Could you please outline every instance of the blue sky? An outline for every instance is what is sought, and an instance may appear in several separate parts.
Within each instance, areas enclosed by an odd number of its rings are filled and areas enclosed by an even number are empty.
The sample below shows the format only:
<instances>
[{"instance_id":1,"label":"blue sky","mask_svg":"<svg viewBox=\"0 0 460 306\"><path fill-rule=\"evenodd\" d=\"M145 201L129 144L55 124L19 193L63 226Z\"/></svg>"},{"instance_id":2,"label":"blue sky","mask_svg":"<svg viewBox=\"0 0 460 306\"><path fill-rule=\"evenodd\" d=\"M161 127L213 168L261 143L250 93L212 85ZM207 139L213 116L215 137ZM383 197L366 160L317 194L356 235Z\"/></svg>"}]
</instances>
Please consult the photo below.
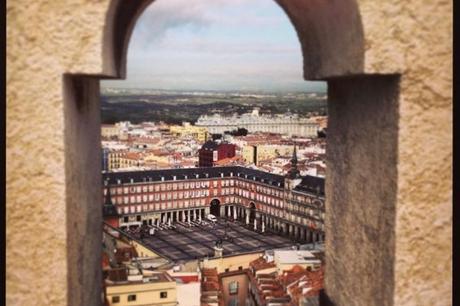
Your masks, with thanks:
<instances>
[{"instance_id":1,"label":"blue sky","mask_svg":"<svg viewBox=\"0 0 460 306\"><path fill-rule=\"evenodd\" d=\"M232 90L295 91L326 90L326 85L322 82L307 82L303 80L301 47L294 29L285 13L273 0L157 0L146 9L138 20L130 41L128 52L127 79L122 81L102 81L102 87L170 89L175 90Z\"/></svg>"}]
</instances>

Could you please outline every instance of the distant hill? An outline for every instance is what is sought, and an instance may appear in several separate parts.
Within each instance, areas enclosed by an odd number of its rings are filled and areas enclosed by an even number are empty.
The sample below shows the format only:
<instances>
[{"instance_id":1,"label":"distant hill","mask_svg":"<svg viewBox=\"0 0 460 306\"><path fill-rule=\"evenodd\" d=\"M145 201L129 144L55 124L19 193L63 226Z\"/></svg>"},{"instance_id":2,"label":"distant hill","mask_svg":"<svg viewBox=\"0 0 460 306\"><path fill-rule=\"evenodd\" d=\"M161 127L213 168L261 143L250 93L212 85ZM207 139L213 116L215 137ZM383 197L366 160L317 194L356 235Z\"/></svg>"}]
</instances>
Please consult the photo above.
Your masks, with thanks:
<instances>
[{"instance_id":1,"label":"distant hill","mask_svg":"<svg viewBox=\"0 0 460 306\"><path fill-rule=\"evenodd\" d=\"M302 115L312 112L323 114L327 114L326 94L322 93L265 94L217 93L184 93L131 94L124 92L119 94L113 93L101 95L101 101L102 123L108 124L127 120L133 123L139 123L145 121L162 121L172 124L179 124L183 121L195 122L200 115L218 113L230 115L234 113L242 113L249 112L255 107L259 107L262 114L282 114L288 111Z\"/></svg>"}]
</instances>

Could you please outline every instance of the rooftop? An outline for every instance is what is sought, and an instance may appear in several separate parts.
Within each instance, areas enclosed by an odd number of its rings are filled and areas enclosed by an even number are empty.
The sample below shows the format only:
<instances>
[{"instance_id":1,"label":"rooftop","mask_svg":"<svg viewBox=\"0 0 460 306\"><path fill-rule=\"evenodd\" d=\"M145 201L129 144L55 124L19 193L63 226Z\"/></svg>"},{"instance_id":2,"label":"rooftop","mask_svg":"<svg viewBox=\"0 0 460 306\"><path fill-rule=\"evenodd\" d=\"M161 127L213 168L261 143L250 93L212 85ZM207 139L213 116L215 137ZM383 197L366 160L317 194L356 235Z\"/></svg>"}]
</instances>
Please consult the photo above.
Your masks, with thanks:
<instances>
[{"instance_id":1,"label":"rooftop","mask_svg":"<svg viewBox=\"0 0 460 306\"><path fill-rule=\"evenodd\" d=\"M237 166L229 166L225 167L211 167L191 168L169 169L142 171L112 172L103 173L103 180L110 179L111 184L139 183L163 181L177 181L191 179L200 179L226 177L237 177L263 183L282 188L284 187L284 176L270 173L245 167ZM325 179L320 177L308 176L303 176L300 184L294 189L301 192L307 192L318 193L324 196L324 186Z\"/></svg>"},{"instance_id":2,"label":"rooftop","mask_svg":"<svg viewBox=\"0 0 460 306\"><path fill-rule=\"evenodd\" d=\"M105 284L108 286L129 285L134 284L150 284L154 283L175 282L175 280L168 275L167 272L155 272L147 271L143 274L138 273L134 274L126 267L121 267L123 268L112 269L108 271L108 278L105 279ZM125 272L122 272L124 268Z\"/></svg>"},{"instance_id":3,"label":"rooftop","mask_svg":"<svg viewBox=\"0 0 460 306\"><path fill-rule=\"evenodd\" d=\"M314 261L315 262L321 263L321 261L311 252L307 250L296 250L298 251L290 250L275 250L274 255L276 263L277 262L283 264L300 264Z\"/></svg>"}]
</instances>

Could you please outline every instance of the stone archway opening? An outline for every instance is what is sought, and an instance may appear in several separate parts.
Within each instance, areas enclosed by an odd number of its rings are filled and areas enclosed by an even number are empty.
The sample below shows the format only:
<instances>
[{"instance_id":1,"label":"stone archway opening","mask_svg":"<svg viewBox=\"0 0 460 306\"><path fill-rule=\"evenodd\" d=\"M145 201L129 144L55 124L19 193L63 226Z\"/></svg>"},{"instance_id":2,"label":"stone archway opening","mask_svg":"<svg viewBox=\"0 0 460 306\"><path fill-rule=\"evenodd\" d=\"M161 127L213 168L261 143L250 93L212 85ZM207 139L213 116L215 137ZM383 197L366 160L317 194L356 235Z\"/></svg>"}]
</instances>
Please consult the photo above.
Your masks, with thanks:
<instances>
[{"instance_id":1,"label":"stone archway opening","mask_svg":"<svg viewBox=\"0 0 460 306\"><path fill-rule=\"evenodd\" d=\"M298 35L304 59L303 70L305 80L322 80L328 82L328 104L329 114L326 191L328 195L327 205L330 209L326 218L326 231L336 234L326 241L326 250L330 253L327 271L326 286L331 288L332 300L344 301L341 293L333 290L345 280L347 284L354 284L353 275L344 275L342 271L349 271L342 263L350 263L357 271L372 265L375 272L371 282L381 294L374 298L372 293L367 294L369 303L391 297L393 287L383 283L384 275L393 274L392 268L394 248L395 180L388 179L389 191L382 195L379 183L367 185L359 181L359 177L396 177L396 163L398 116L399 79L397 75L364 75L364 42L361 21L357 5L354 0L334 1L294 0L277 0L290 19ZM104 70L113 78L124 78L126 74L126 55L130 35L138 17L153 0L138 1L113 1L107 16L106 33L104 39ZM92 110L92 103L98 104L98 79L79 75L65 75L65 92L70 102L66 109L66 116L75 120L66 120L66 140L70 151L78 152L83 143L95 143L75 131L80 131L88 114L92 116L92 123L97 125L97 111ZM371 233L374 238L384 236L385 240L373 239L366 240L366 246L373 250L372 254L379 254L378 260L353 260L356 256L351 243L347 246L340 242L348 228L364 228L369 221L363 219L357 224L349 224L346 220L357 220L352 218L339 218L360 208L361 203L369 201L368 194L373 195L374 210L385 211L382 233L375 231ZM86 193L76 188L69 188L68 220L72 220L73 212L79 208L80 199L86 200ZM77 257L69 256L69 283L78 283L84 272L78 272ZM78 249L78 233L71 230L72 222L68 222L69 226L68 244L71 248ZM66 171L79 173L85 161L67 164ZM351 167L350 164L361 164L352 152L362 152L362 158L369 167ZM350 186L366 186L364 192L352 195ZM94 225L101 221L100 213L87 217ZM356 209L345 210L342 204L346 199L348 206ZM383 163L391 166L375 169L375 165ZM338 254L348 260L335 260ZM354 145L353 149L347 147L347 140ZM95 152L89 152L88 156L96 157ZM370 127L380 138L369 132ZM216 216L220 215L220 210L214 210ZM66 182L73 187L76 182ZM73 293L77 296L81 293L77 290ZM343 160L351 160L344 165ZM251 221L255 220L255 210ZM351 176L352 180L342 179ZM97 259L91 264L96 266ZM380 152L376 158L374 152ZM100 182L92 186L100 186ZM367 237L370 233L362 233Z\"/></svg>"}]
</instances>

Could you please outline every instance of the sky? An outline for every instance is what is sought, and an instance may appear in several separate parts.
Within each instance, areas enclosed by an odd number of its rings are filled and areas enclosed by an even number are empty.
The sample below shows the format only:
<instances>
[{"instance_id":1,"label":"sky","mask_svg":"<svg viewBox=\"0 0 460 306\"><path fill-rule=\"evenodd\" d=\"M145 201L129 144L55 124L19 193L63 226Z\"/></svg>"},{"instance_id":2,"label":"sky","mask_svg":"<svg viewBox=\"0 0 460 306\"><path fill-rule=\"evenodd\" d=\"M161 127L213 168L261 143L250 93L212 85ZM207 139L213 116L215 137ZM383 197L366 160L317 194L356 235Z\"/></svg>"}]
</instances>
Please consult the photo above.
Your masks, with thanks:
<instances>
[{"instance_id":1,"label":"sky","mask_svg":"<svg viewBox=\"0 0 460 306\"><path fill-rule=\"evenodd\" d=\"M175 90L228 90L251 91L326 91L326 82L308 82L303 80L302 69L303 63L300 44L295 31L286 14L273 0L157 0L143 12L138 20L130 39L127 62L127 79L120 81L102 81L102 87L131 88L145 88Z\"/></svg>"}]
</instances>

